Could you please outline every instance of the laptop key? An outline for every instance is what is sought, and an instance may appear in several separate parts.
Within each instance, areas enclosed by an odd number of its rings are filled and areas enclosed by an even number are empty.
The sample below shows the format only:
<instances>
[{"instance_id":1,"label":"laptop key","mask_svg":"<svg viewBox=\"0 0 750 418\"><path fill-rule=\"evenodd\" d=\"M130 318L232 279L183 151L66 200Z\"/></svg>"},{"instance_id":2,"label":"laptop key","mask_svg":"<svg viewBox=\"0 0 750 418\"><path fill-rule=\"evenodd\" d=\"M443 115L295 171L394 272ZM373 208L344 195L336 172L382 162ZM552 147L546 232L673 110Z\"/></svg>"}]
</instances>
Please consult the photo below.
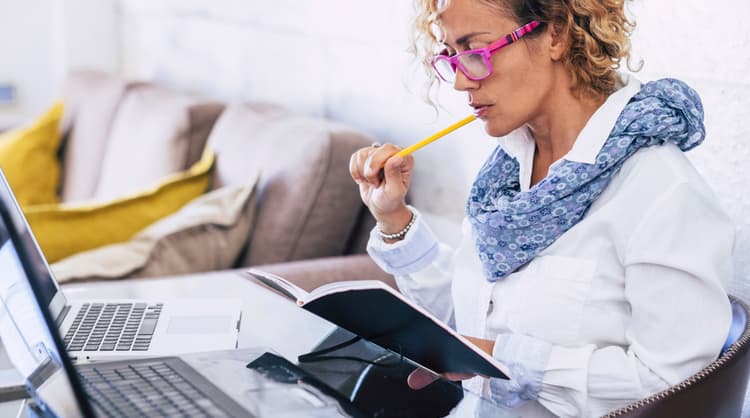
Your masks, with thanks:
<instances>
[{"instance_id":1,"label":"laptop key","mask_svg":"<svg viewBox=\"0 0 750 418\"><path fill-rule=\"evenodd\" d=\"M154 332L157 323L157 319L144 319L139 330L138 335L152 335Z\"/></svg>"}]
</instances>

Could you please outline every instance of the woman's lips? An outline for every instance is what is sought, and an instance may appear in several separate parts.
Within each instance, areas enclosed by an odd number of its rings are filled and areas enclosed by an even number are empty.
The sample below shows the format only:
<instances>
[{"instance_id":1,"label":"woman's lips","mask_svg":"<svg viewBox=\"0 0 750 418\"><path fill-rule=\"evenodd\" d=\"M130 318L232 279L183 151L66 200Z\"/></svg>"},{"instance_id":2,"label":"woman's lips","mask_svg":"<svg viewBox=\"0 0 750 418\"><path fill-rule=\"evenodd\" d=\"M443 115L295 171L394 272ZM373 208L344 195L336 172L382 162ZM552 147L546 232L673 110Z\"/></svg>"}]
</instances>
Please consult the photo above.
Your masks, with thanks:
<instances>
[{"instance_id":1,"label":"woman's lips","mask_svg":"<svg viewBox=\"0 0 750 418\"><path fill-rule=\"evenodd\" d=\"M474 114L477 118L481 118L485 115L488 110L490 106L491 105L480 105L478 106L474 106Z\"/></svg>"}]
</instances>

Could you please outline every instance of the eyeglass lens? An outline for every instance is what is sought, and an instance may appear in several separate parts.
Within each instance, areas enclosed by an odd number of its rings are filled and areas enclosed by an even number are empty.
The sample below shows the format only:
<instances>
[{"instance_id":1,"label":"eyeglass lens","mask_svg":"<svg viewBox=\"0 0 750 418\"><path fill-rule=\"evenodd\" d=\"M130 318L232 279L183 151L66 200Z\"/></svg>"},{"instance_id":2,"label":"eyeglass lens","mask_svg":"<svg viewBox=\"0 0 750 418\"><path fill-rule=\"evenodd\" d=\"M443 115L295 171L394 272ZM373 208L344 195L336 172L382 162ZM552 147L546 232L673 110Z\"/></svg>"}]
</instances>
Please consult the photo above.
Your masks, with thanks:
<instances>
[{"instance_id":1,"label":"eyeglass lens","mask_svg":"<svg viewBox=\"0 0 750 418\"><path fill-rule=\"evenodd\" d=\"M487 77L490 71L486 64L484 57L478 53L472 53L458 56L457 60L467 76L472 79L478 80ZM449 62L451 61L447 58L435 60L435 68L441 78L448 82L455 82L455 71L458 69Z\"/></svg>"}]
</instances>

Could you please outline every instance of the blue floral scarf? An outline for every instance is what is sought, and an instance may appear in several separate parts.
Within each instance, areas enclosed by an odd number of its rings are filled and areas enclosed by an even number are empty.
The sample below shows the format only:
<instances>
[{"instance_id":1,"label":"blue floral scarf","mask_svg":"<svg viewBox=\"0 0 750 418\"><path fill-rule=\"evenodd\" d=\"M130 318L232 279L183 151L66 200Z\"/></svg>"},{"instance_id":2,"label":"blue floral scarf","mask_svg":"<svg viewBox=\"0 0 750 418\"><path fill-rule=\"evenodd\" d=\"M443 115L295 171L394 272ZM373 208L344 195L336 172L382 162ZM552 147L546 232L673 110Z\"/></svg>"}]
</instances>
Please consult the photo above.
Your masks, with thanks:
<instances>
[{"instance_id":1,"label":"blue floral scarf","mask_svg":"<svg viewBox=\"0 0 750 418\"><path fill-rule=\"evenodd\" d=\"M526 192L520 191L518 162L498 147L482 167L472 187L466 211L473 228L475 241L486 277L490 281L502 279L527 263L583 218L589 208L605 189L614 175L618 172L626 160L641 148L673 142L683 151L691 150L704 140L703 108L698 94L683 82L671 78L646 83L625 107L599 153L594 164L581 163L564 160L553 166L545 178Z\"/></svg>"}]
</instances>

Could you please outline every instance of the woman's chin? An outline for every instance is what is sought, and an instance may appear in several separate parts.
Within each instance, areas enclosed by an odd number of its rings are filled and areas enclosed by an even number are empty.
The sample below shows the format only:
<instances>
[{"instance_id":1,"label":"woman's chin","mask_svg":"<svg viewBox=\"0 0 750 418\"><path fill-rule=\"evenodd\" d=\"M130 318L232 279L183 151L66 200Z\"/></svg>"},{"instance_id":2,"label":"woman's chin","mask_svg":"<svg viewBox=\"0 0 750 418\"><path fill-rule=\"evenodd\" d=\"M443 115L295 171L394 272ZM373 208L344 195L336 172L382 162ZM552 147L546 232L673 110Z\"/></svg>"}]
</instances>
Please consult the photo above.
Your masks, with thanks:
<instances>
[{"instance_id":1,"label":"woman's chin","mask_svg":"<svg viewBox=\"0 0 750 418\"><path fill-rule=\"evenodd\" d=\"M507 135L511 133L515 128L506 124L500 123L496 123L491 120L487 120L485 123L485 130L487 134L493 137L502 137Z\"/></svg>"}]
</instances>

